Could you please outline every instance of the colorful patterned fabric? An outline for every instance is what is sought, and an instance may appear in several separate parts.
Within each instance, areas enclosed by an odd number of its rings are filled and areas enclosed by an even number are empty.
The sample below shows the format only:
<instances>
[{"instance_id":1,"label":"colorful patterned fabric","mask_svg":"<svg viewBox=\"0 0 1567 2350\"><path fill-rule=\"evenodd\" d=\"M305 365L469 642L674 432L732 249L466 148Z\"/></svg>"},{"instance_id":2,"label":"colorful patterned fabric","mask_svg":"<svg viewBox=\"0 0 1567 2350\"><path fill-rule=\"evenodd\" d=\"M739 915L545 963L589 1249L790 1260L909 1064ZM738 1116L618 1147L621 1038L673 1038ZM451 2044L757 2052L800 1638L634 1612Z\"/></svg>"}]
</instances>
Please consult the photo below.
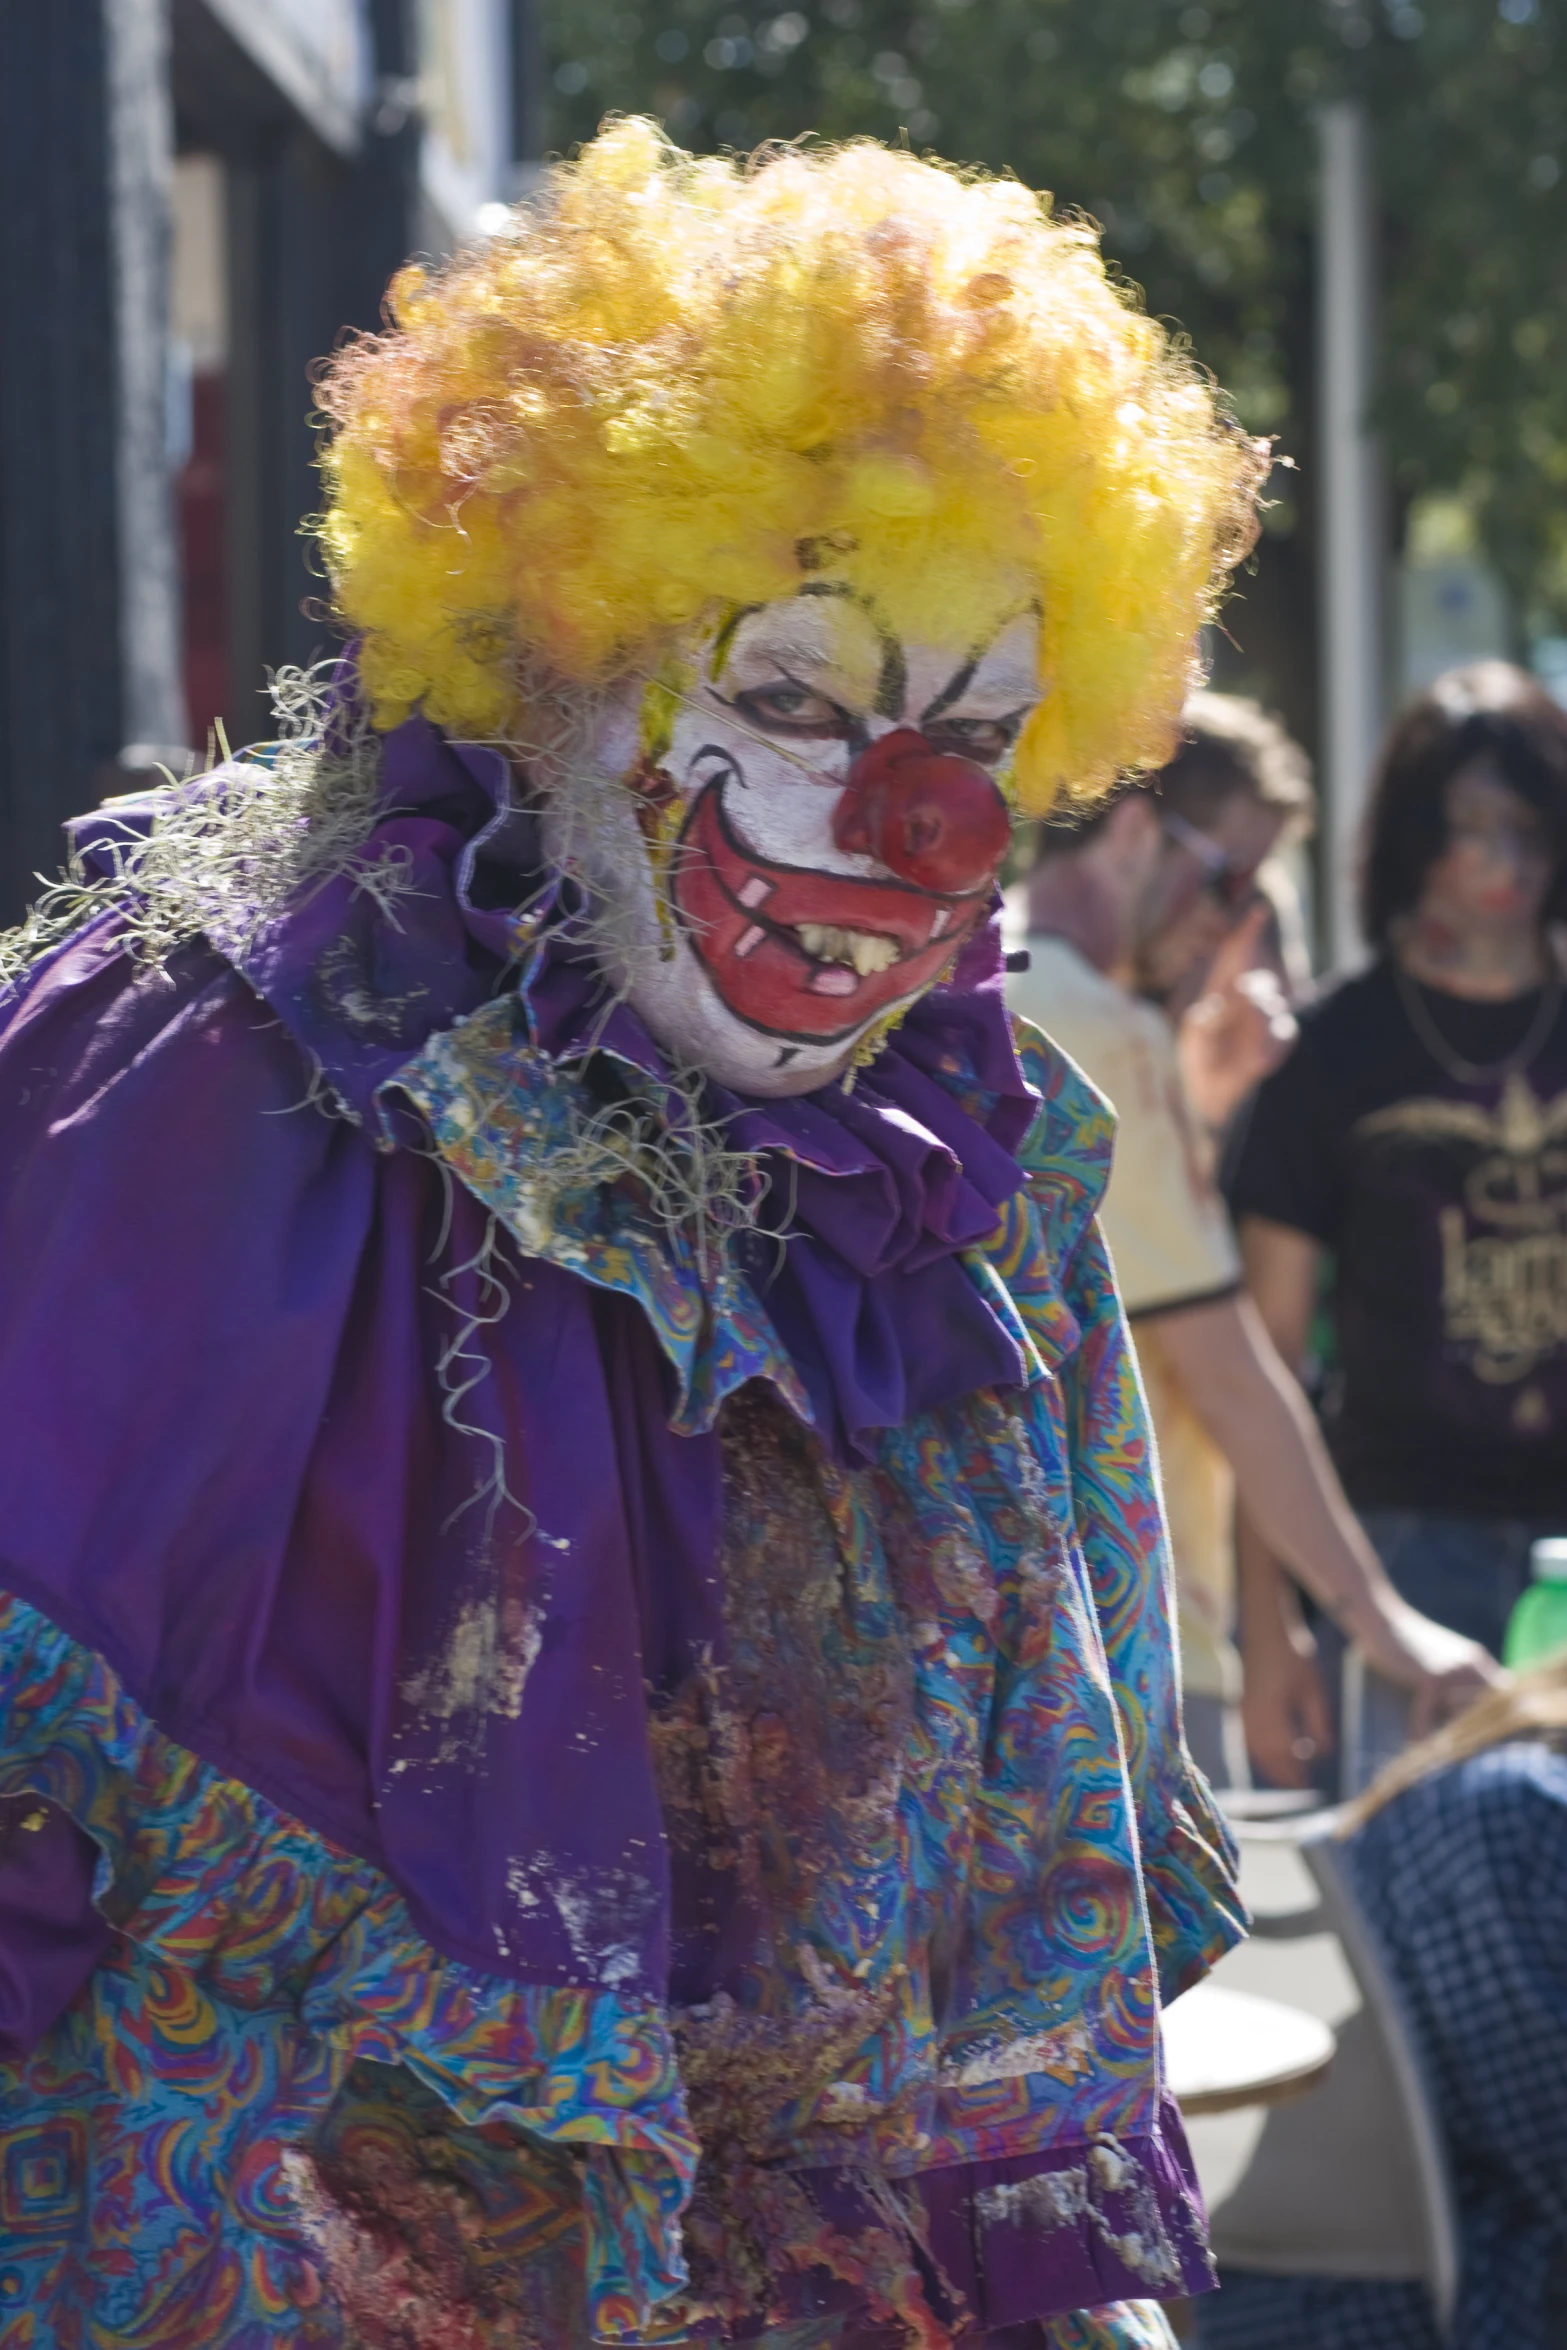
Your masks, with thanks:
<instances>
[{"instance_id":1,"label":"colorful patterned fabric","mask_svg":"<svg viewBox=\"0 0 1567 2350\"><path fill-rule=\"evenodd\" d=\"M363 1098L392 1146L415 1108L468 1218L485 1214L503 1239L477 1278L607 1300L653 1333L681 1446L721 1461L720 1646L699 1671L619 1677L613 1702L642 1709L627 1768L647 1781L672 1894L667 2000L617 1941L617 1885L589 1886L574 1938L589 1982L560 1988L438 1954L381 1867L171 1738L72 1624L14 1600L1 1620L0 1926L35 1854L79 1840L108 1943L79 1993L0 2080L0 2345L289 2341L391 2350L575 2350L580 2342L752 2341L776 2328L836 2319L841 2349L1145 2350L1165 2337L1150 2300L1203 2288L1208 2269L1179 2126L1162 2088L1158 2010L1239 1932L1228 1840L1180 1745L1167 1566L1138 1388L1094 1211L1111 1147L1108 1113L1041 1039L1023 1045L1040 1112L1016 1159L996 1144L994 1231L946 1261L1017 1376L829 1442L756 1260L689 1245L650 1214L639 1182L583 1178L583 1079L528 1039L504 998L441 1030ZM901 1103L888 1120L939 1173L942 1122L984 1115L982 1079L935 1021L905 1090L930 1090L929 1128ZM503 1730L552 1678L556 1617L522 1613L522 1678L497 1688ZM237 1069L242 1006L202 972L201 1016ZM395 1742L381 1789L416 1820L422 1782ZM377 1159L356 1131L337 1153L367 1200ZM593 1745L591 1683L558 1748ZM516 1850L509 1895L533 1903L535 1855ZM115 987L110 942L73 985ZM294 1049L252 1016L257 1055ZM384 1164L436 1180L428 1165L392 1147ZM513 1492L550 1465L506 1461ZM488 1395L516 1376L497 1352ZM561 1539L560 1589L581 1570ZM659 1559L656 1514L639 1557Z\"/></svg>"},{"instance_id":2,"label":"colorful patterned fabric","mask_svg":"<svg viewBox=\"0 0 1567 2350\"><path fill-rule=\"evenodd\" d=\"M16 1867L53 1807L86 1829L98 1851L94 1893L115 1937L86 1989L23 2067L0 2069L0 2350L125 2340L156 2346L343 2340L340 2315L322 2311L322 2271L308 2221L311 2146L354 2066L399 2067L441 2117L502 2139L512 2153L512 2201L548 2200L541 2182L567 2175L593 2220L595 2324L609 2339L683 2276L677 2221L697 2166L666 2017L608 1994L525 1990L437 1958L380 1872L303 1830L250 1789L218 1774L158 1734L105 1666L20 1602L0 1602L0 1793L8 1798L0 1858ZM543 2152L516 2163L522 2133Z\"/></svg>"},{"instance_id":3,"label":"colorful patterned fabric","mask_svg":"<svg viewBox=\"0 0 1567 2350\"><path fill-rule=\"evenodd\" d=\"M722 1400L751 1378L768 1378L802 1418L812 1416L803 1384L760 1300L723 1254L704 1264L687 1229L654 1222L637 1187L607 1182L597 1167L587 1181L573 1180L585 1120L580 1072L521 1042L522 1006L516 997L499 1000L438 1036L397 1074L394 1091L414 1102L427 1120L437 1151L470 1191L496 1212L525 1255L544 1259L597 1286L636 1298L677 1376L679 1401L671 1423L686 1432L711 1428ZM626 1143L628 1173L634 1170L632 1144Z\"/></svg>"},{"instance_id":4,"label":"colorful patterned fabric","mask_svg":"<svg viewBox=\"0 0 1567 2350\"><path fill-rule=\"evenodd\" d=\"M1150 1464L1145 1415L1111 1269L1093 1216L1108 1172L1115 1125L1106 1105L1039 1033L1017 1023L1021 1062L1042 1106L1019 1155L1028 1186L1003 1205L992 1239L965 1259L973 1282L1015 1330L1031 1376L1017 1403L1025 1431L992 1456L993 1428L960 1437L957 1461L944 1474L929 1449L983 1403L977 1397L878 1439L877 1462L900 1461L903 1486L919 1497L917 1547L976 1546L974 1529L951 1530L943 1494L987 1490L1000 1524L1026 1493L1063 1559L1079 1550L1088 1588L1083 1671L1102 1642L1116 1702L1091 1723L1105 1765L1125 1751L1166 1998L1187 1987L1240 1931L1227 1830L1179 1747L1177 1668L1169 1637L1172 1575ZM570 1073L517 1041L511 1009L498 1004L440 1035L399 1073L396 1087L422 1110L442 1158L500 1218L520 1247L599 1286L637 1296L680 1382L676 1424L704 1428L745 1381L764 1378L803 1420L811 1416L797 1376L754 1288L725 1258L705 1264L655 1224L633 1193L570 1184L576 1134ZM844 1536L845 1556L858 1560L873 1537L874 1510ZM968 1073L955 1061L948 1078L961 1100Z\"/></svg>"},{"instance_id":5,"label":"colorful patterned fabric","mask_svg":"<svg viewBox=\"0 0 1567 2350\"><path fill-rule=\"evenodd\" d=\"M1041 2331L1039 2350L1177 2350L1175 2337L1161 2310L1152 2304L1127 2304L1115 2309L1093 2310L1067 2315L1049 2322Z\"/></svg>"}]
</instances>

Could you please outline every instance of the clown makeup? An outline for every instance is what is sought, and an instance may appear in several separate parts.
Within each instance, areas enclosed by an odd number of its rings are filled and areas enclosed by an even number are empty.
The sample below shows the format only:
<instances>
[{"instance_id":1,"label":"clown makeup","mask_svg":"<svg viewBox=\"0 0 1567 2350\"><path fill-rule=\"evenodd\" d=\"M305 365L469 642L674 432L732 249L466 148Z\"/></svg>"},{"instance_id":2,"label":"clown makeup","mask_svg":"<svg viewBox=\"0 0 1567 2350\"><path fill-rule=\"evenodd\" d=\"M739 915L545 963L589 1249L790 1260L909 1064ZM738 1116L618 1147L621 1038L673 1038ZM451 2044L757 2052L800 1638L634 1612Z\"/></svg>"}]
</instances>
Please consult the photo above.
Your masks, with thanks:
<instances>
[{"instance_id":1,"label":"clown makeup","mask_svg":"<svg viewBox=\"0 0 1567 2350\"><path fill-rule=\"evenodd\" d=\"M996 778L1038 697L1038 618L1029 611L1001 624L989 642L972 651L901 642L862 599L831 583L813 583L796 596L738 614L693 653L691 679L658 755L633 772L634 810L580 867L601 906L603 950L648 1027L677 1059L754 1095L804 1092L840 1073L869 1029L928 990L987 914L1010 826Z\"/></svg>"}]
</instances>

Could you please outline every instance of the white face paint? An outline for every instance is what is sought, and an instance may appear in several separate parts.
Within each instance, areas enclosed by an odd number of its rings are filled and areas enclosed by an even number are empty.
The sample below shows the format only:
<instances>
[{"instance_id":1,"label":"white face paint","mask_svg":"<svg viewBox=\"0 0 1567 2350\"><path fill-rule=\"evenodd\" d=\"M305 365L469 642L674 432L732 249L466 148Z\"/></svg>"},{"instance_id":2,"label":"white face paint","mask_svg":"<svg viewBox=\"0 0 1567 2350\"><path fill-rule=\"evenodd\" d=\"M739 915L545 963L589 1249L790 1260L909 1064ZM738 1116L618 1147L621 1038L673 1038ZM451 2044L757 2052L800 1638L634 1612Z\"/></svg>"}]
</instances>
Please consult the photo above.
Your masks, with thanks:
<instances>
[{"instance_id":1,"label":"white face paint","mask_svg":"<svg viewBox=\"0 0 1567 2350\"><path fill-rule=\"evenodd\" d=\"M671 1057L752 1095L810 1091L839 1073L871 1026L929 989L985 915L1009 833L1005 808L993 780L1039 696L1037 617L1019 614L976 652L900 643L857 596L825 583L737 617L702 645L663 760L637 770L630 703L616 709L595 746L599 769L634 781L642 814L679 814L662 904L636 795L573 861L603 912L602 949L634 1006ZM572 853L569 818L546 817L546 848L558 863Z\"/></svg>"}]
</instances>

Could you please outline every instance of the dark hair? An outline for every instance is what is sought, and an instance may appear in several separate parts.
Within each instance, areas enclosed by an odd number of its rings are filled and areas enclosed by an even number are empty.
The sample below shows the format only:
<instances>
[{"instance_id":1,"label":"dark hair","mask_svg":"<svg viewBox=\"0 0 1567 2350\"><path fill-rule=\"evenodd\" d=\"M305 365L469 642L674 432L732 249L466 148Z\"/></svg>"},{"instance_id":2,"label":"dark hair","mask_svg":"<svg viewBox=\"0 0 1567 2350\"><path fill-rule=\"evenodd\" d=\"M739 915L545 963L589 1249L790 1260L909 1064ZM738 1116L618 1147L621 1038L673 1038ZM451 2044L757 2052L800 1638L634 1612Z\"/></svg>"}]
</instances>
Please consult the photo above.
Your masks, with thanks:
<instances>
[{"instance_id":1,"label":"dark hair","mask_svg":"<svg viewBox=\"0 0 1567 2350\"><path fill-rule=\"evenodd\" d=\"M1395 721L1383 746L1372 784L1361 885L1362 922L1368 940L1385 948L1393 922L1417 905L1428 871L1448 846L1447 788L1455 774L1477 757L1492 759L1504 781L1544 819L1555 863L1544 911L1547 920L1567 915L1567 713L1529 673L1499 659L1450 670L1407 706Z\"/></svg>"},{"instance_id":2,"label":"dark hair","mask_svg":"<svg viewBox=\"0 0 1567 2350\"><path fill-rule=\"evenodd\" d=\"M1165 804L1198 828L1210 823L1227 801L1240 793L1281 812L1294 835L1308 829L1316 810L1309 758L1277 719L1251 698L1203 691L1190 697L1183 714L1184 734L1181 746L1153 782Z\"/></svg>"},{"instance_id":3,"label":"dark hair","mask_svg":"<svg viewBox=\"0 0 1567 2350\"><path fill-rule=\"evenodd\" d=\"M1183 713L1183 739L1170 761L1154 775L1125 780L1087 815L1076 819L1068 809L1060 820L1048 818L1036 829L1039 855L1070 853L1086 844L1099 831L1113 808L1132 790L1149 790L1188 822L1200 828L1210 823L1225 803L1240 794L1280 811L1289 832L1297 835L1309 829L1315 811L1310 762L1279 721L1252 699L1203 691L1190 696Z\"/></svg>"}]
</instances>

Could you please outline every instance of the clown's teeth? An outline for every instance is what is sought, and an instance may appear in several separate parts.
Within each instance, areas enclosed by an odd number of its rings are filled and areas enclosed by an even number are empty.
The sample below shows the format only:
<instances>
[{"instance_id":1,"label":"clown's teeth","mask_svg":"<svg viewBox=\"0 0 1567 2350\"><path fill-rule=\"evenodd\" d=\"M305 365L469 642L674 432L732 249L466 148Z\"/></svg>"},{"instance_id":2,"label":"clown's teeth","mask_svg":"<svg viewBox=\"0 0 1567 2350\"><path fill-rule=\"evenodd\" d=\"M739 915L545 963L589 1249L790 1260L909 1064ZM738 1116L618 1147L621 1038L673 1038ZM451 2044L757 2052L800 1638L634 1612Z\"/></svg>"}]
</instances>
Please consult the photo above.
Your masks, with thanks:
<instances>
[{"instance_id":1,"label":"clown's teeth","mask_svg":"<svg viewBox=\"0 0 1567 2350\"><path fill-rule=\"evenodd\" d=\"M765 932L760 926L752 925L736 943L733 951L737 959L745 959L751 955L764 938Z\"/></svg>"},{"instance_id":2,"label":"clown's teeth","mask_svg":"<svg viewBox=\"0 0 1567 2350\"><path fill-rule=\"evenodd\" d=\"M738 891L738 903L749 909L754 909L773 893L775 885L762 875L753 874Z\"/></svg>"},{"instance_id":3,"label":"clown's teeth","mask_svg":"<svg viewBox=\"0 0 1567 2350\"><path fill-rule=\"evenodd\" d=\"M850 934L850 953L854 968L859 975L866 976L888 969L900 959L900 952L897 942L887 935L856 932Z\"/></svg>"},{"instance_id":4,"label":"clown's teeth","mask_svg":"<svg viewBox=\"0 0 1567 2350\"><path fill-rule=\"evenodd\" d=\"M803 923L796 926L796 935L805 951L813 960L826 965L846 965L861 977L885 971L900 959L900 950L896 940L884 934L870 933L847 927L827 924Z\"/></svg>"}]
</instances>

